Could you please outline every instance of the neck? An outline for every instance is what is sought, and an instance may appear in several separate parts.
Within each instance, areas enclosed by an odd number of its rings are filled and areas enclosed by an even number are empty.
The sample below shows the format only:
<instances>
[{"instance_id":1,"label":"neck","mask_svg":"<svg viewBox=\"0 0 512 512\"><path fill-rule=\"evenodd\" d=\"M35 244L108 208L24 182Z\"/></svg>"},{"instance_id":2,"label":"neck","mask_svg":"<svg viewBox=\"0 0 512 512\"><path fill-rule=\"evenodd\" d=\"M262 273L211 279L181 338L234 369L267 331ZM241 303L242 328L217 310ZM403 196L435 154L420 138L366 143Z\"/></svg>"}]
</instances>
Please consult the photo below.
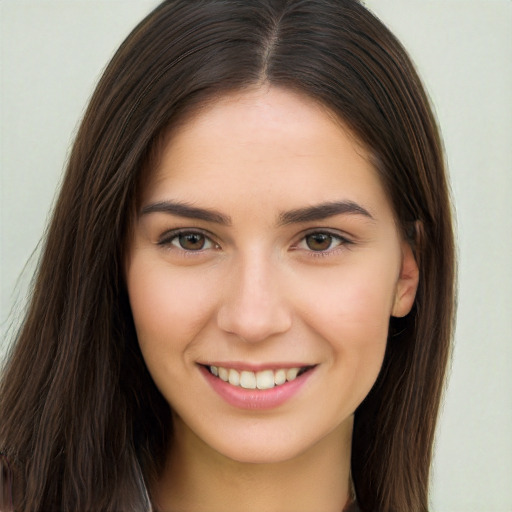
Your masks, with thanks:
<instances>
[{"instance_id":1,"label":"neck","mask_svg":"<svg viewBox=\"0 0 512 512\"><path fill-rule=\"evenodd\" d=\"M350 458L352 427L351 418L305 452L289 460L271 463L242 463L226 458L203 443L198 450L198 438L191 433L184 434L177 428L174 444L165 469L153 492L156 507L159 512L223 512L227 510L242 510L246 512L309 512L341 512L350 497Z\"/></svg>"}]
</instances>

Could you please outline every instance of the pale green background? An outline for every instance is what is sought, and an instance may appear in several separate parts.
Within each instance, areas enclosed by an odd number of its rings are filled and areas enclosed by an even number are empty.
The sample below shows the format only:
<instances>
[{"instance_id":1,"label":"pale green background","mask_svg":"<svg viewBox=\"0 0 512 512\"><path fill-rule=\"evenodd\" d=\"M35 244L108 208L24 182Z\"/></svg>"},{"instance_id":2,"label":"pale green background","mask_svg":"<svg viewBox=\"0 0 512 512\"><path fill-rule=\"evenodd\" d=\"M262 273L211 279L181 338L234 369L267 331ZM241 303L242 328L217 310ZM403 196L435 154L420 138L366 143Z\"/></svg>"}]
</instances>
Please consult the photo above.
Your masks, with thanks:
<instances>
[{"instance_id":1,"label":"pale green background","mask_svg":"<svg viewBox=\"0 0 512 512\"><path fill-rule=\"evenodd\" d=\"M411 53L430 92L443 130L457 211L460 258L459 312L453 368L438 435L431 506L435 512L512 512L512 269L512 2L508 0L373 0L365 2L397 33ZM1 46L0 77L1 249L1 326L0 357L7 345L7 331L20 309L36 258L23 270L42 233L76 127L99 74L112 53L131 28L156 2L152 0L4 0L0 5L0 38Z\"/></svg>"}]
</instances>

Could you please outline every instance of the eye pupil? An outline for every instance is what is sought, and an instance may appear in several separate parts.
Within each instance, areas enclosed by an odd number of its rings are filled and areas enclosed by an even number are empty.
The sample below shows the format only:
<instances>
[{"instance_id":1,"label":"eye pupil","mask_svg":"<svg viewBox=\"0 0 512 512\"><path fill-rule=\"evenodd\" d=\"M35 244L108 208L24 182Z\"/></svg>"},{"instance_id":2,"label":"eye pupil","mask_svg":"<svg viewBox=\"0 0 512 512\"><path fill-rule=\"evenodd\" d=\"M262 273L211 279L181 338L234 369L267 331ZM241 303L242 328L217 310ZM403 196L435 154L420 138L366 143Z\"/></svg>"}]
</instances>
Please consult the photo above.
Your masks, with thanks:
<instances>
[{"instance_id":1,"label":"eye pupil","mask_svg":"<svg viewBox=\"0 0 512 512\"><path fill-rule=\"evenodd\" d=\"M188 233L179 235L179 243L182 248L188 250L200 250L204 248L206 240L204 235L197 233Z\"/></svg>"},{"instance_id":2,"label":"eye pupil","mask_svg":"<svg viewBox=\"0 0 512 512\"><path fill-rule=\"evenodd\" d=\"M314 251L323 251L329 249L332 243L332 236L328 234L322 233L317 233L306 236L306 243L308 248Z\"/></svg>"}]
</instances>

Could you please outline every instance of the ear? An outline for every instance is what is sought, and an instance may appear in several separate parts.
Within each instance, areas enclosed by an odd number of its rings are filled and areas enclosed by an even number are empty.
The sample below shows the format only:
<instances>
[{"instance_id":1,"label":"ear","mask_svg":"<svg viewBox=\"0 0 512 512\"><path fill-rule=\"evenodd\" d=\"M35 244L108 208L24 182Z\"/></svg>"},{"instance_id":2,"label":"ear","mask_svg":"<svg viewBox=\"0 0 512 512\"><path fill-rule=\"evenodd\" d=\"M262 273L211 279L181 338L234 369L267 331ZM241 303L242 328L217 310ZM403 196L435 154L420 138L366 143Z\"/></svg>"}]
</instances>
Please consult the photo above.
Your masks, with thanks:
<instances>
[{"instance_id":1,"label":"ear","mask_svg":"<svg viewBox=\"0 0 512 512\"><path fill-rule=\"evenodd\" d=\"M395 291L395 298L391 314L395 317L404 317L409 313L413 305L419 281L419 268L410 244L406 241L402 241L402 260L400 272Z\"/></svg>"}]
</instances>

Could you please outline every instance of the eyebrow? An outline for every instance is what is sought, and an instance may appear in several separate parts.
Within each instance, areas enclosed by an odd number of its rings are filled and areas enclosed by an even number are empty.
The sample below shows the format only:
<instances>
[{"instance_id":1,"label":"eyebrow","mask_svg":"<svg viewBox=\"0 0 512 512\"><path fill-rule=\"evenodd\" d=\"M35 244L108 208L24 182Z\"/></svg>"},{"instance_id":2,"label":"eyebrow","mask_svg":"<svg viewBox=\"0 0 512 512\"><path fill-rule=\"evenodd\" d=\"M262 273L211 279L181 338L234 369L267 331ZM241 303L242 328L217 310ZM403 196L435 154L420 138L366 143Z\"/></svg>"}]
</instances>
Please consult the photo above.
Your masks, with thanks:
<instances>
[{"instance_id":1,"label":"eyebrow","mask_svg":"<svg viewBox=\"0 0 512 512\"><path fill-rule=\"evenodd\" d=\"M215 210L196 207L183 202L161 201L146 206L141 209L140 216L153 213L165 213L187 218L200 220L228 226L232 224L231 218Z\"/></svg>"},{"instance_id":2,"label":"eyebrow","mask_svg":"<svg viewBox=\"0 0 512 512\"><path fill-rule=\"evenodd\" d=\"M279 217L279 223L282 225L297 223L302 223L321 220L338 215L346 214L363 216L375 222L374 217L364 208L355 202L349 201L336 201L323 203L309 207L300 208L281 213Z\"/></svg>"},{"instance_id":3,"label":"eyebrow","mask_svg":"<svg viewBox=\"0 0 512 512\"><path fill-rule=\"evenodd\" d=\"M338 201L334 202L327 202L312 206L287 211L280 213L278 223L280 225L284 225L322 220L331 217L344 214L355 215L360 215L374 221L374 217L364 208L356 203L351 201ZM183 202L165 201L159 201L145 206L141 209L140 216L155 213L164 213L192 219L200 220L228 226L232 225L232 218L213 209L199 208Z\"/></svg>"}]
</instances>

